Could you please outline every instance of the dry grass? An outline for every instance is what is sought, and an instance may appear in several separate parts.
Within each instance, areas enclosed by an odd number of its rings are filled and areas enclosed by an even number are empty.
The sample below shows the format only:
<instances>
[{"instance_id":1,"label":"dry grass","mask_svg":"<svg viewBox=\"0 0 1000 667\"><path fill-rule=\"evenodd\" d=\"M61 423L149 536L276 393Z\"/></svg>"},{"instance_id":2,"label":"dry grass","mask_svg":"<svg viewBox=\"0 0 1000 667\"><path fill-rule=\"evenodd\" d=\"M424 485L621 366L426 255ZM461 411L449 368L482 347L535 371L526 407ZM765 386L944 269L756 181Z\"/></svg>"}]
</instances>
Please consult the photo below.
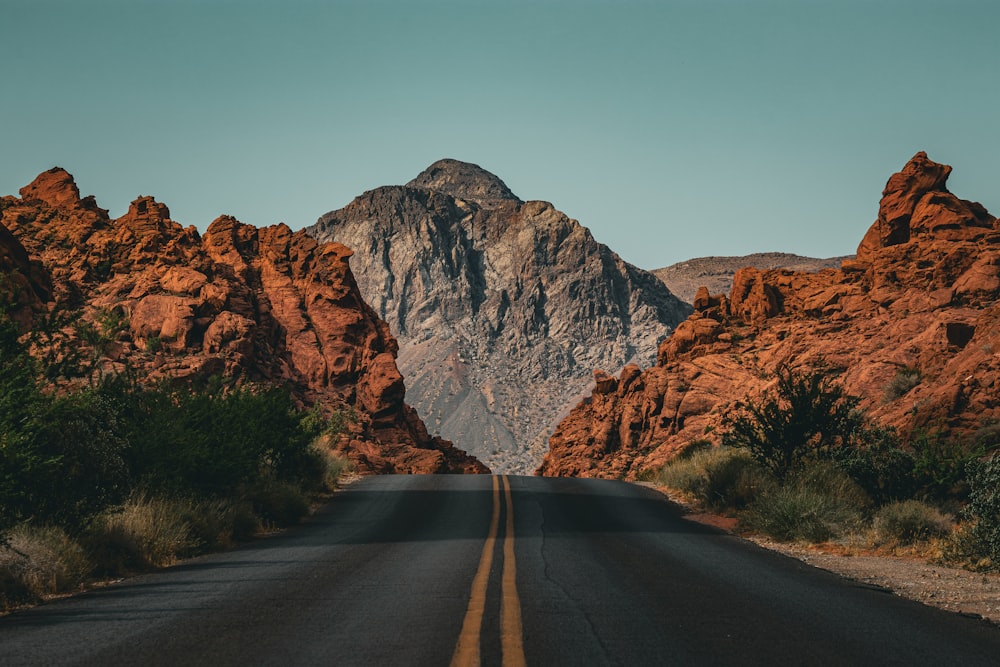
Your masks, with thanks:
<instances>
[{"instance_id":1,"label":"dry grass","mask_svg":"<svg viewBox=\"0 0 1000 667\"><path fill-rule=\"evenodd\" d=\"M880 508L875 515L872 526L872 540L875 546L907 546L922 542L943 538L950 534L954 526L954 521L935 507L918 500L906 500L892 503Z\"/></svg>"},{"instance_id":2,"label":"dry grass","mask_svg":"<svg viewBox=\"0 0 1000 667\"><path fill-rule=\"evenodd\" d=\"M117 573L133 569L151 569L165 566L192 552L197 545L187 518L191 503L137 495L117 510L103 514L96 519L89 533L89 545L97 557L100 570L110 573Z\"/></svg>"},{"instance_id":3,"label":"dry grass","mask_svg":"<svg viewBox=\"0 0 1000 667\"><path fill-rule=\"evenodd\" d=\"M661 470L658 481L666 486L680 491L709 509L722 510L738 510L748 505L772 487L774 483L770 475L752 459L746 451L727 448L706 447L695 449L671 461Z\"/></svg>"},{"instance_id":4,"label":"dry grass","mask_svg":"<svg viewBox=\"0 0 1000 667\"><path fill-rule=\"evenodd\" d=\"M37 600L45 596L79 589L93 570L93 564L82 546L59 528L22 525L14 528L8 535L9 541L8 547L0 549L0 607L8 608L14 605Z\"/></svg>"},{"instance_id":5,"label":"dry grass","mask_svg":"<svg viewBox=\"0 0 1000 667\"><path fill-rule=\"evenodd\" d=\"M741 525L779 540L819 542L846 537L859 530L863 526L864 512L870 504L867 495L849 476L829 463L816 463L792 478L783 485L772 489L755 500L741 517Z\"/></svg>"}]
</instances>

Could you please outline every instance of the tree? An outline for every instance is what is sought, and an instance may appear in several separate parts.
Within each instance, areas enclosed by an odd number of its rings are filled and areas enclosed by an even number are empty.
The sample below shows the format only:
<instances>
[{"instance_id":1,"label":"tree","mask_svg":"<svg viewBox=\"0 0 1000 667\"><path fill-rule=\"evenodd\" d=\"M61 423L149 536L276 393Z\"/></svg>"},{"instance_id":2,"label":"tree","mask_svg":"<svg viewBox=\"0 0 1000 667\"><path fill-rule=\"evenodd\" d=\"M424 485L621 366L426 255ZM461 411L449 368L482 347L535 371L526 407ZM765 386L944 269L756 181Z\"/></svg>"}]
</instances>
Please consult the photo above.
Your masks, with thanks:
<instances>
[{"instance_id":1,"label":"tree","mask_svg":"<svg viewBox=\"0 0 1000 667\"><path fill-rule=\"evenodd\" d=\"M798 467L803 461L823 457L837 448L855 444L867 434L868 430L864 416L857 408L860 399L845 392L842 386L836 384L826 369L798 373L785 365L776 370L777 381L772 391L757 401L750 400L737 402L732 411L723 417L723 425L728 429L723 435L723 445L748 449L755 460L768 468L780 479L784 479L788 472Z\"/></svg>"}]
</instances>

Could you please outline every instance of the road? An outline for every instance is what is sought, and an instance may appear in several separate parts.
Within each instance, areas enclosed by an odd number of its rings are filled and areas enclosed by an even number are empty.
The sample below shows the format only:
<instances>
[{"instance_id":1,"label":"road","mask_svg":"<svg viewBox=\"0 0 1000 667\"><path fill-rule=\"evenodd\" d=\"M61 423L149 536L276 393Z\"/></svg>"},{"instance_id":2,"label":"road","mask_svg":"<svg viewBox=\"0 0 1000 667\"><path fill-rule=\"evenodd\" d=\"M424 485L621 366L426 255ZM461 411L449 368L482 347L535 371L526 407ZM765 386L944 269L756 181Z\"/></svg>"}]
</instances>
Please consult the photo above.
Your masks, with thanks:
<instances>
[{"instance_id":1,"label":"road","mask_svg":"<svg viewBox=\"0 0 1000 667\"><path fill-rule=\"evenodd\" d=\"M307 523L282 535L0 619L0 664L165 665L464 665L727 665L1000 665L1000 629L984 622L924 606L832 575L682 518L676 508L652 490L622 482L521 477L395 476L365 479L350 486Z\"/></svg>"}]
</instances>

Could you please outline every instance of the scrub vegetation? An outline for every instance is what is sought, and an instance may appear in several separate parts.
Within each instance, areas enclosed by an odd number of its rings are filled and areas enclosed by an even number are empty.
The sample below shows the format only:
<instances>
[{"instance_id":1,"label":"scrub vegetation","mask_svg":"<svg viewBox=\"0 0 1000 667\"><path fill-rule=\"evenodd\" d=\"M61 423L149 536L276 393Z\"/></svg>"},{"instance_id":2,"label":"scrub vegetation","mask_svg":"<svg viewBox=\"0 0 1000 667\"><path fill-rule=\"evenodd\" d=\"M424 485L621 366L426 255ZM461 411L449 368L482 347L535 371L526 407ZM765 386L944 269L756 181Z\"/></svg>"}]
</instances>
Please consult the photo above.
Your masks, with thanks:
<instances>
[{"instance_id":1,"label":"scrub vegetation","mask_svg":"<svg viewBox=\"0 0 1000 667\"><path fill-rule=\"evenodd\" d=\"M288 392L276 386L236 385L218 378L199 383L166 382L149 387L127 375L57 383L52 378L66 377L66 357L52 358L58 369L31 355L13 323L0 312L0 610L39 600L41 596L75 590L91 579L162 567L184 557L225 548L265 530L294 524L307 514L312 497L333 489L347 464L330 453L329 443L344 427L350 415L338 413L331 417L297 408Z\"/></svg>"},{"instance_id":2,"label":"scrub vegetation","mask_svg":"<svg viewBox=\"0 0 1000 667\"><path fill-rule=\"evenodd\" d=\"M916 548L945 561L975 569L1000 569L1000 454L1000 429L989 424L968 442L939 431L917 431L905 442L893 430L874 425L859 408L860 398L846 394L830 372L824 369L802 373L783 368L778 370L772 391L758 399L741 402L724 419L721 447L704 440L696 442L659 472L659 482L680 491L705 508L737 517L743 529L783 541L858 543L876 549Z\"/></svg>"}]
</instances>

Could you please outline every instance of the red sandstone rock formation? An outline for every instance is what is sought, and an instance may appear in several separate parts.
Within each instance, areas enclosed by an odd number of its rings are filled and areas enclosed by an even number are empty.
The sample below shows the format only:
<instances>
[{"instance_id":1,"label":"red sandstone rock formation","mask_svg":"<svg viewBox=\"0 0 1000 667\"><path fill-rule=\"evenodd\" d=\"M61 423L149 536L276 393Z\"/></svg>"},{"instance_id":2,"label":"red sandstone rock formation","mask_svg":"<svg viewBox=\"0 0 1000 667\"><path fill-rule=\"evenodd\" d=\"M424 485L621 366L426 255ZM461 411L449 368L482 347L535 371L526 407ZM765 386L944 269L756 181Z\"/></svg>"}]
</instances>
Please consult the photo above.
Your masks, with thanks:
<instances>
[{"instance_id":1,"label":"red sandstone rock formation","mask_svg":"<svg viewBox=\"0 0 1000 667\"><path fill-rule=\"evenodd\" d=\"M701 291L695 298L696 312L660 345L657 365L644 371L630 366L617 379L598 372L596 388L557 428L538 474L633 478L641 470L663 464L690 441L702 438L717 440L720 418L734 401L762 391L770 384L767 375L783 363L795 368L828 367L839 372L848 392L863 397L862 405L874 419L907 432L918 427L947 429L957 433L970 433L1000 417L1000 223L979 204L954 197L944 186L951 167L934 163L920 152L885 187L877 219L859 246L857 258L818 273L747 269L738 271L729 297ZM885 391L902 369L918 369L921 382L901 396Z\"/></svg>"},{"instance_id":2,"label":"red sandstone rock formation","mask_svg":"<svg viewBox=\"0 0 1000 667\"><path fill-rule=\"evenodd\" d=\"M57 167L42 174L15 197L0 198L0 269L15 277L19 291L37 295L37 302L57 302L89 321L106 312L119 312L128 323L115 342L113 358L103 359L104 370L121 370L126 363L146 379L223 375L242 381L274 382L287 386L301 403L353 409L360 418L339 446L361 469L374 472L488 472L481 463L439 438L432 438L415 412L405 404L403 381L394 361L398 346L385 324L363 300L348 264L352 251L339 243L321 244L303 232L293 233L285 224L258 229L224 215L213 222L203 235L172 220L166 206L149 197L136 198L126 215L114 220L89 197L82 199L72 176Z\"/></svg>"}]
</instances>

